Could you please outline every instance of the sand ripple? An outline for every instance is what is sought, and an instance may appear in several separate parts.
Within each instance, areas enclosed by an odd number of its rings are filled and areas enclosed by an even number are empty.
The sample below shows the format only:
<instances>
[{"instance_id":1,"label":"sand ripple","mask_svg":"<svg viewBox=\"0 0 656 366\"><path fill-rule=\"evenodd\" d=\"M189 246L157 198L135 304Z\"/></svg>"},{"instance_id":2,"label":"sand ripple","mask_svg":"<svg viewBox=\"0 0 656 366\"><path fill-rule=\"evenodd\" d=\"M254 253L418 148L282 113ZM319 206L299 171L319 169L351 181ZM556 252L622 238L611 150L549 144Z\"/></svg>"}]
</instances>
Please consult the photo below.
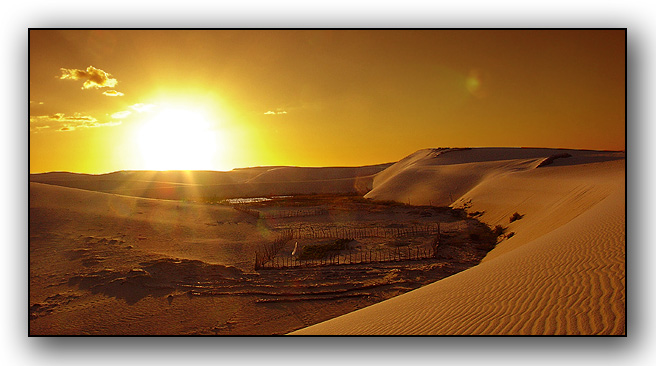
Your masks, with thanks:
<instances>
[{"instance_id":1,"label":"sand ripple","mask_svg":"<svg viewBox=\"0 0 656 366\"><path fill-rule=\"evenodd\" d=\"M540 225L530 221L530 217L537 212L527 212L527 220L516 225L517 236L498 246L490 255L501 248L502 253L484 261L479 265L445 279L405 294L337 318L298 331L291 334L376 334L493 335L497 334L532 335L625 335L626 286L625 249L625 194L624 177L620 174L612 179L613 187L603 197L590 194L584 200L590 201L591 197L598 201L584 203L588 209L553 230L535 237L529 230ZM580 168L562 169L558 171L572 175L580 173ZM624 165L611 163L610 170L622 173ZM552 172L549 167L538 169L544 172ZM536 194L531 200L545 199ZM546 183L558 185L557 179ZM497 209L503 213L511 207ZM531 239L522 241L522 235ZM593 185L594 177L588 180Z\"/></svg>"}]
</instances>

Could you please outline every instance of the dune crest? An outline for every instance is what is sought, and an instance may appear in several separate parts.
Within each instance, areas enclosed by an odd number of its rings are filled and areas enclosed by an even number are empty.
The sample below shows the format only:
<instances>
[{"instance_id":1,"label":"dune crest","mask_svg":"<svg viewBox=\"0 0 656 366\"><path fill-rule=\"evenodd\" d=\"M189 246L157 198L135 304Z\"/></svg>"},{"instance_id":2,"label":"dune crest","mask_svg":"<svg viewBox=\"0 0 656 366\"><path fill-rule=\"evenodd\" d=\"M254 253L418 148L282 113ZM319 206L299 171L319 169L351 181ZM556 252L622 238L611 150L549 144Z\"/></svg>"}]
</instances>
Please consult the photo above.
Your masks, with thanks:
<instances>
[{"instance_id":1,"label":"dune crest","mask_svg":"<svg viewBox=\"0 0 656 366\"><path fill-rule=\"evenodd\" d=\"M514 235L499 243L478 266L411 292L354 312L292 333L299 334L625 334L625 160L623 152L609 152L545 149L506 149L492 148L445 152L445 150L421 150L380 173L366 198L425 204L450 205L476 214L490 226L501 225ZM521 218L511 222L510 218L516 211Z\"/></svg>"}]
</instances>

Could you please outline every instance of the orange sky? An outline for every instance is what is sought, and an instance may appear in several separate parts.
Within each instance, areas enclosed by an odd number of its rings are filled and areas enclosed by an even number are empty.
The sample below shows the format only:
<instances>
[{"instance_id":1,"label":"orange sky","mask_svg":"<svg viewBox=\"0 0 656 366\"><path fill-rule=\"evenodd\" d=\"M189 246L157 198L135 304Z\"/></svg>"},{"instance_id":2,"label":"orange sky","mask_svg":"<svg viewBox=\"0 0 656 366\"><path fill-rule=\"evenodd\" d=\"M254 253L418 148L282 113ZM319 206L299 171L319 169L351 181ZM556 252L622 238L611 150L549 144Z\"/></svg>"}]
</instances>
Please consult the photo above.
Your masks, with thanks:
<instances>
[{"instance_id":1,"label":"orange sky","mask_svg":"<svg viewBox=\"0 0 656 366\"><path fill-rule=\"evenodd\" d=\"M191 31L31 30L30 41L30 173L62 170L89 173L142 169L197 169L220 170L257 165L346 166L394 162L423 147L525 146L625 150L625 34L624 30L543 31L510 30L360 31Z\"/></svg>"}]
</instances>

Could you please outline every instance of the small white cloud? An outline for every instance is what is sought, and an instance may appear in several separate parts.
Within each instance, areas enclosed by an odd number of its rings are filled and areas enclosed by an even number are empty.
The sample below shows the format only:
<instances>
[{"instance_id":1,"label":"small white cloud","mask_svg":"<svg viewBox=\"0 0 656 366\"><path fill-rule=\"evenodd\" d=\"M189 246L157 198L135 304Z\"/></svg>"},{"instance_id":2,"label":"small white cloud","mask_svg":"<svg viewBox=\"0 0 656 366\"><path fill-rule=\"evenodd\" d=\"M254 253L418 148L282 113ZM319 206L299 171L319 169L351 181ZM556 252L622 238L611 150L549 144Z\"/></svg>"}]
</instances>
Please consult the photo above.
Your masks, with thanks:
<instances>
[{"instance_id":1,"label":"small white cloud","mask_svg":"<svg viewBox=\"0 0 656 366\"><path fill-rule=\"evenodd\" d=\"M88 128L107 127L121 125L121 121L100 122L94 117L80 113L75 113L71 116L63 113L55 113L51 115L30 116L30 132L38 132L42 130L52 128L62 132L71 131L80 128Z\"/></svg>"},{"instance_id":2,"label":"small white cloud","mask_svg":"<svg viewBox=\"0 0 656 366\"><path fill-rule=\"evenodd\" d=\"M117 119L121 119L125 118L131 114L133 113L130 111L120 111L111 115L112 118Z\"/></svg>"},{"instance_id":3,"label":"small white cloud","mask_svg":"<svg viewBox=\"0 0 656 366\"><path fill-rule=\"evenodd\" d=\"M103 94L107 96L124 96L124 93L114 90L108 90L103 92Z\"/></svg>"},{"instance_id":4,"label":"small white cloud","mask_svg":"<svg viewBox=\"0 0 656 366\"><path fill-rule=\"evenodd\" d=\"M150 110L156 106L152 104L137 103L129 107L132 109L138 112L146 112Z\"/></svg>"},{"instance_id":5,"label":"small white cloud","mask_svg":"<svg viewBox=\"0 0 656 366\"><path fill-rule=\"evenodd\" d=\"M111 121L113 122L100 123L96 122L81 124L67 124L58 129L58 131L62 132L73 131L80 128L90 128L105 127L109 127L116 126L122 124L122 122L118 121Z\"/></svg>"},{"instance_id":6,"label":"small white cloud","mask_svg":"<svg viewBox=\"0 0 656 366\"><path fill-rule=\"evenodd\" d=\"M31 126L30 130L33 131L37 131L37 132L41 130L50 128L50 126L48 125L45 125L41 126Z\"/></svg>"},{"instance_id":7,"label":"small white cloud","mask_svg":"<svg viewBox=\"0 0 656 366\"><path fill-rule=\"evenodd\" d=\"M287 111L285 111L280 108L279 108L275 110L277 111L272 111L270 110L264 113L266 115L280 115L287 114Z\"/></svg>"}]
</instances>

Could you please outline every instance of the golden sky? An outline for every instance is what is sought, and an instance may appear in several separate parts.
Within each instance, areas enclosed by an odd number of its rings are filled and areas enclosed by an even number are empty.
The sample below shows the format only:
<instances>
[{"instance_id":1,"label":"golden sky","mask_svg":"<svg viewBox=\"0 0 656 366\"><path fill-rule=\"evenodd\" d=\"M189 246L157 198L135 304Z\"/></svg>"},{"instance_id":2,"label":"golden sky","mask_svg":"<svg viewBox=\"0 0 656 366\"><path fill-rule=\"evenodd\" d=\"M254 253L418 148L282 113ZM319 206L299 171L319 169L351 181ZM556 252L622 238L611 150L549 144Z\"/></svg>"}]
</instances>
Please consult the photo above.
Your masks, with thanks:
<instances>
[{"instance_id":1,"label":"golden sky","mask_svg":"<svg viewBox=\"0 0 656 366\"><path fill-rule=\"evenodd\" d=\"M30 172L61 171L100 173L121 170L149 170L186 169L220 170L259 165L348 166L383 163L398 160L419 149L431 147L548 147L625 150L625 32L621 30L353 30L285 31L263 30L30 30Z\"/></svg>"}]
</instances>

